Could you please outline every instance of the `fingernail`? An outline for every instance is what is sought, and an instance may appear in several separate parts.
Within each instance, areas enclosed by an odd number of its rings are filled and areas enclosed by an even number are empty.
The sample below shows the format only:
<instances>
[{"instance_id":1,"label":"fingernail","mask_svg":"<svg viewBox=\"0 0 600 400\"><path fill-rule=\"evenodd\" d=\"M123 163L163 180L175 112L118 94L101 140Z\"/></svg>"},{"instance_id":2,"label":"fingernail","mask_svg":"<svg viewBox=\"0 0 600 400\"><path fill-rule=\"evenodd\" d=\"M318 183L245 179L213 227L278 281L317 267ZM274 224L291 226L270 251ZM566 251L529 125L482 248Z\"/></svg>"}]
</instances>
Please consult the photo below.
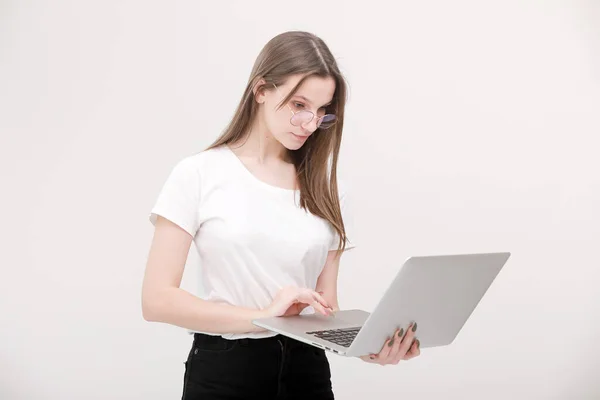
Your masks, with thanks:
<instances>
[{"instance_id":1,"label":"fingernail","mask_svg":"<svg viewBox=\"0 0 600 400\"><path fill-rule=\"evenodd\" d=\"M417 338L416 342L416 346L418 350L420 347L420 342Z\"/></svg>"},{"instance_id":2,"label":"fingernail","mask_svg":"<svg viewBox=\"0 0 600 400\"><path fill-rule=\"evenodd\" d=\"M412 332L415 332L417 329L417 324L415 321L412 328Z\"/></svg>"},{"instance_id":3,"label":"fingernail","mask_svg":"<svg viewBox=\"0 0 600 400\"><path fill-rule=\"evenodd\" d=\"M375 356L371 355L370 358L372 360L376 359L375 358Z\"/></svg>"},{"instance_id":4,"label":"fingernail","mask_svg":"<svg viewBox=\"0 0 600 400\"><path fill-rule=\"evenodd\" d=\"M394 342L394 339L392 339L388 344L389 347L393 346Z\"/></svg>"},{"instance_id":5,"label":"fingernail","mask_svg":"<svg viewBox=\"0 0 600 400\"><path fill-rule=\"evenodd\" d=\"M403 328L402 327L398 333L398 337L402 337L404 332Z\"/></svg>"}]
</instances>

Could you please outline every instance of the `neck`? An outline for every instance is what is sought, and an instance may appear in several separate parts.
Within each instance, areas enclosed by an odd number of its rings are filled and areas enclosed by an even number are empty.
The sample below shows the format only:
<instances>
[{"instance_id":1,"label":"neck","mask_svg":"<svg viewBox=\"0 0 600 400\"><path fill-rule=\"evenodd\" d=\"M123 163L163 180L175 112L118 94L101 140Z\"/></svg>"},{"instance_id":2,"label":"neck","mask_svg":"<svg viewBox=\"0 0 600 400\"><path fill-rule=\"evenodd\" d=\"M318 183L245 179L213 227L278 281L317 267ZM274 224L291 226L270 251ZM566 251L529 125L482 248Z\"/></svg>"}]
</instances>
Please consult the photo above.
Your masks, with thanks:
<instances>
[{"instance_id":1,"label":"neck","mask_svg":"<svg viewBox=\"0 0 600 400\"><path fill-rule=\"evenodd\" d=\"M245 139L240 144L234 144L238 154L241 156L252 158L261 164L267 162L275 160L280 161L290 162L289 152L266 128L258 119L251 127Z\"/></svg>"}]
</instances>

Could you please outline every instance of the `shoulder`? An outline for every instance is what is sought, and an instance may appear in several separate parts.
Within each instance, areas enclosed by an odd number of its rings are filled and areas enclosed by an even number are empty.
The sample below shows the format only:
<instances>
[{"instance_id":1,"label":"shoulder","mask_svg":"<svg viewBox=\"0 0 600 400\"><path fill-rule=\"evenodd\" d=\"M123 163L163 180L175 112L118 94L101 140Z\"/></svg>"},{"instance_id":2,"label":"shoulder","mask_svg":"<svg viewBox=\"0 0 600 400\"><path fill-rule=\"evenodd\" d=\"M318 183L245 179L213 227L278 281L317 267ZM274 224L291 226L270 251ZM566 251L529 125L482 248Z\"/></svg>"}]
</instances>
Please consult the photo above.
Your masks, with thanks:
<instances>
[{"instance_id":1,"label":"shoulder","mask_svg":"<svg viewBox=\"0 0 600 400\"><path fill-rule=\"evenodd\" d=\"M187 155L179 159L175 164L173 168L175 172L204 175L208 171L212 169L218 170L220 165L226 157L228 149L223 146L215 148L207 149L196 153Z\"/></svg>"}]
</instances>

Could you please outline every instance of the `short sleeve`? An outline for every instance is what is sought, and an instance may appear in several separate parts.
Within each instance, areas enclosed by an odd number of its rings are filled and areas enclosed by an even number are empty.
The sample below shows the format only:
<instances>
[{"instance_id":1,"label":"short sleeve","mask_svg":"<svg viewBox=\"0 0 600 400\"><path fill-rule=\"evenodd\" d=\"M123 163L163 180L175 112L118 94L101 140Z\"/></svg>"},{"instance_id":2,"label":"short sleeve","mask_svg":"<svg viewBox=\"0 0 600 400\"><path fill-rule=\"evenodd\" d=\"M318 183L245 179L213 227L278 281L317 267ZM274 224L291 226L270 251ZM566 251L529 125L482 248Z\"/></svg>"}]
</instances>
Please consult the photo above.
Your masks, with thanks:
<instances>
[{"instance_id":1,"label":"short sleeve","mask_svg":"<svg viewBox=\"0 0 600 400\"><path fill-rule=\"evenodd\" d=\"M165 182L151 211L149 217L150 222L154 225L159 215L169 220L179 226L194 237L199 227L199 214L201 194L201 178L198 164L192 156L180 160L171 171Z\"/></svg>"},{"instance_id":2,"label":"short sleeve","mask_svg":"<svg viewBox=\"0 0 600 400\"><path fill-rule=\"evenodd\" d=\"M354 223L354 215L352 209L352 205L347 190L340 188L339 198L342 217L344 224L346 235L346 244L345 251L356 247ZM338 249L339 241L339 236L334 228L334 234L329 249L330 251Z\"/></svg>"}]
</instances>

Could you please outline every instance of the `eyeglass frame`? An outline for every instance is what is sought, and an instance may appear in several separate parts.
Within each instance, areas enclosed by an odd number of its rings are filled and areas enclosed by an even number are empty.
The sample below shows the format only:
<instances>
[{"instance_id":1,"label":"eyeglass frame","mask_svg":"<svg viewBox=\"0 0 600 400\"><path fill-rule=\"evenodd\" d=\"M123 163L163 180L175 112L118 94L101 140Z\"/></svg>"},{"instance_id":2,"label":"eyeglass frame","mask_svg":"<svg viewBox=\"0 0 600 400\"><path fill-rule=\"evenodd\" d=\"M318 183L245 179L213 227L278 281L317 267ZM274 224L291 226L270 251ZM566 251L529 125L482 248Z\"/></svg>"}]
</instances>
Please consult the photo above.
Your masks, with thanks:
<instances>
[{"instance_id":1,"label":"eyeglass frame","mask_svg":"<svg viewBox=\"0 0 600 400\"><path fill-rule=\"evenodd\" d=\"M308 110L301 110L296 112L289 106L289 102L285 104L290 110L291 114L292 112L292 116L290 119L290 123L294 126L300 126L292 123L292 120L295 115L302 112L306 112L311 114L312 116L310 120L304 123L306 124L310 123L316 116L317 118L317 122L320 118L322 120L325 116L332 115L336 118L335 119L328 127L323 128L319 125L318 124L317 129L322 129L326 130L330 128L337 123L337 116L334 114L325 114L321 117L317 117L312 111ZM279 94L280 94L278 87L274 84L276 83L272 83L275 88Z\"/></svg>"}]
</instances>

